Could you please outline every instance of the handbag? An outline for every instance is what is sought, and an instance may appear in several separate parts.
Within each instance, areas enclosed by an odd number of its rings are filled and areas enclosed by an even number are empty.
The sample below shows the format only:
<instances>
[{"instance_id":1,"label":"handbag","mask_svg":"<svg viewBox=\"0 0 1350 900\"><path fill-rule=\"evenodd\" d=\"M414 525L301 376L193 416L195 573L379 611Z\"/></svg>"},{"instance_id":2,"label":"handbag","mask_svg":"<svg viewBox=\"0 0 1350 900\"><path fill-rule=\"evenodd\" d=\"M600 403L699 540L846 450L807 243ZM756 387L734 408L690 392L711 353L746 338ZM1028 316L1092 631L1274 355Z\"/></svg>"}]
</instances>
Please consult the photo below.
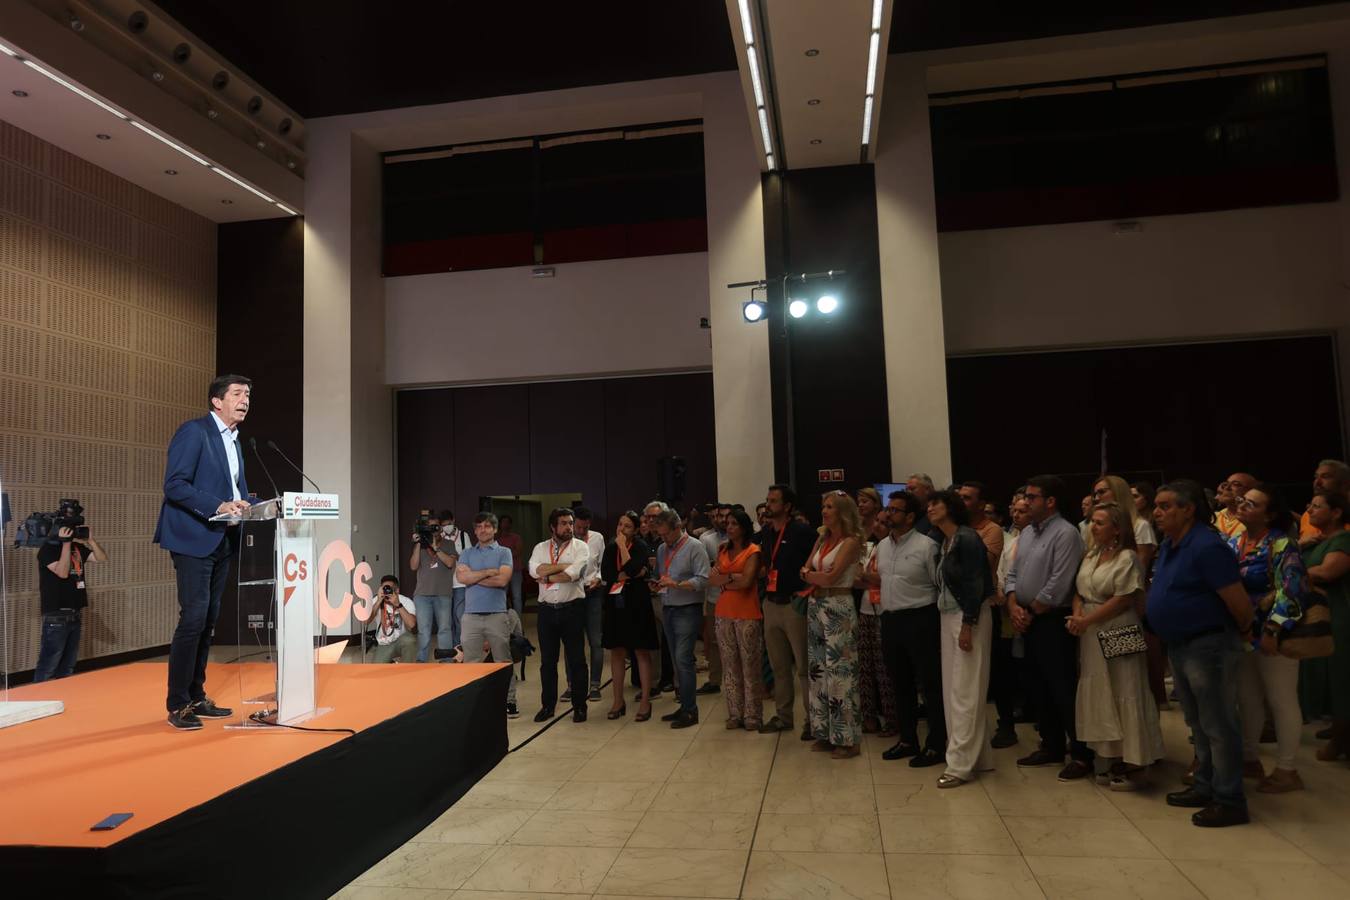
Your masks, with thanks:
<instances>
[{"instance_id":1,"label":"handbag","mask_svg":"<svg viewBox=\"0 0 1350 900\"><path fill-rule=\"evenodd\" d=\"M1325 594L1321 589L1314 587L1299 599L1303 614L1290 629L1282 630L1279 635L1278 651L1281 656L1297 660L1330 657L1335 649L1331 628L1331 615Z\"/></svg>"},{"instance_id":2,"label":"handbag","mask_svg":"<svg viewBox=\"0 0 1350 900\"><path fill-rule=\"evenodd\" d=\"M1114 628L1098 630L1097 636L1103 657L1110 660L1129 655L1145 652L1147 648L1142 627L1137 623Z\"/></svg>"}]
</instances>

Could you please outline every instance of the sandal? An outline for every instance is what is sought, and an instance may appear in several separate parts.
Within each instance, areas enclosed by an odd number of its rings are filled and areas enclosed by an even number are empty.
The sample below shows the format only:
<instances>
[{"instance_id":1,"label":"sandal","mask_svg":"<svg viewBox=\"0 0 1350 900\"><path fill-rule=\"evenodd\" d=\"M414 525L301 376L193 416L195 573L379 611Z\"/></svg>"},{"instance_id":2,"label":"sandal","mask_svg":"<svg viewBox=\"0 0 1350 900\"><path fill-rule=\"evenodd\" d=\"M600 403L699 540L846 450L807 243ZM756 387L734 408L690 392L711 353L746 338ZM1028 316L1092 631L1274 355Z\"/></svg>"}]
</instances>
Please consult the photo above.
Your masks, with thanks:
<instances>
[{"instance_id":1,"label":"sandal","mask_svg":"<svg viewBox=\"0 0 1350 900\"><path fill-rule=\"evenodd\" d=\"M948 774L942 774L937 780L937 787L940 789L945 789L954 788L966 784L966 781L958 777Z\"/></svg>"}]
</instances>

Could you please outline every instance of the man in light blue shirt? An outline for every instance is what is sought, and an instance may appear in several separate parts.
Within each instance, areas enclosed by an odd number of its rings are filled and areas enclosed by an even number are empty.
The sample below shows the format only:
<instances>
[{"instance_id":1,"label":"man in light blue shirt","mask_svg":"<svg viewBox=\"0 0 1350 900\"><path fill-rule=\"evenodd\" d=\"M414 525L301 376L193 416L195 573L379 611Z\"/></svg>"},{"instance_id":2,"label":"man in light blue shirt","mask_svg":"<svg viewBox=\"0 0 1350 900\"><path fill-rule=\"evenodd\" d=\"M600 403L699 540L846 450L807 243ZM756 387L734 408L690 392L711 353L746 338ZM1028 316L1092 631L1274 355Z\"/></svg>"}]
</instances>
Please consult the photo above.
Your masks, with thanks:
<instances>
[{"instance_id":1,"label":"man in light blue shirt","mask_svg":"<svg viewBox=\"0 0 1350 900\"><path fill-rule=\"evenodd\" d=\"M512 551L496 543L497 517L491 513L479 513L473 522L477 544L462 551L454 574L466 587L465 607L461 630L465 663L483 662L486 658L485 644L489 647L495 662L512 663L510 640L512 628L508 619L506 585L510 582L513 568ZM516 678L512 667L511 683L508 691L507 718L515 718L519 715L516 700Z\"/></svg>"},{"instance_id":2,"label":"man in light blue shirt","mask_svg":"<svg viewBox=\"0 0 1350 900\"><path fill-rule=\"evenodd\" d=\"M701 629L706 585L710 567L707 553L702 544L684 532L679 515L667 508L656 517L655 529L662 542L657 551L657 565L652 588L661 598L665 636L670 646L677 677L677 689L680 706L677 711L661 718L675 728L686 728L698 723L694 646Z\"/></svg>"}]
</instances>

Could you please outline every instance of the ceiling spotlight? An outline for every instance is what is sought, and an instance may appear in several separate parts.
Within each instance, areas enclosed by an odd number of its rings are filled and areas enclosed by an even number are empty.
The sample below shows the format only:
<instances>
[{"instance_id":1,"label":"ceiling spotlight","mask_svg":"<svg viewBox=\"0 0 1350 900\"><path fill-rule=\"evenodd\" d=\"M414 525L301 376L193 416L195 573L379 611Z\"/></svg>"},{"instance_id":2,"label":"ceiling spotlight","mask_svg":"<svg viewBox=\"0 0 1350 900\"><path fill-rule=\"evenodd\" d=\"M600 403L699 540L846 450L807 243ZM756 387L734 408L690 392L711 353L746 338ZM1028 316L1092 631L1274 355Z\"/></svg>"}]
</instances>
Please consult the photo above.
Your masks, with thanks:
<instances>
[{"instance_id":1,"label":"ceiling spotlight","mask_svg":"<svg viewBox=\"0 0 1350 900\"><path fill-rule=\"evenodd\" d=\"M293 122L291 118L288 117L281 119L277 126L278 132L283 135L289 134L293 126Z\"/></svg>"},{"instance_id":2,"label":"ceiling spotlight","mask_svg":"<svg viewBox=\"0 0 1350 900\"><path fill-rule=\"evenodd\" d=\"M788 311L793 318L799 319L805 316L809 308L808 303L802 299L795 299L789 302Z\"/></svg>"},{"instance_id":3,"label":"ceiling spotlight","mask_svg":"<svg viewBox=\"0 0 1350 900\"><path fill-rule=\"evenodd\" d=\"M111 140L111 135L104 133L96 133L96 138L101 141L107 141Z\"/></svg>"},{"instance_id":4,"label":"ceiling spotlight","mask_svg":"<svg viewBox=\"0 0 1350 900\"><path fill-rule=\"evenodd\" d=\"M748 322L757 322L765 318L767 311L766 305L761 301L752 300L743 303L742 308L744 320Z\"/></svg>"},{"instance_id":5,"label":"ceiling spotlight","mask_svg":"<svg viewBox=\"0 0 1350 900\"><path fill-rule=\"evenodd\" d=\"M163 171L167 175L173 176L178 174L177 170L173 169L167 169Z\"/></svg>"},{"instance_id":6,"label":"ceiling spotlight","mask_svg":"<svg viewBox=\"0 0 1350 900\"><path fill-rule=\"evenodd\" d=\"M817 106L821 103L820 99L813 98L807 100L807 106Z\"/></svg>"},{"instance_id":7,"label":"ceiling spotlight","mask_svg":"<svg viewBox=\"0 0 1350 900\"><path fill-rule=\"evenodd\" d=\"M16 89L11 92L14 97L21 98L25 98L29 96L28 92L20 89Z\"/></svg>"},{"instance_id":8,"label":"ceiling spotlight","mask_svg":"<svg viewBox=\"0 0 1350 900\"><path fill-rule=\"evenodd\" d=\"M231 205L233 204L233 200L229 199L222 199L220 202L225 205Z\"/></svg>"},{"instance_id":9,"label":"ceiling spotlight","mask_svg":"<svg viewBox=\"0 0 1350 900\"><path fill-rule=\"evenodd\" d=\"M288 169L292 170L296 169L297 165L294 159L288 159L286 164Z\"/></svg>"},{"instance_id":10,"label":"ceiling spotlight","mask_svg":"<svg viewBox=\"0 0 1350 900\"><path fill-rule=\"evenodd\" d=\"M206 113L209 119L216 120L219 116L219 111L213 108L209 108Z\"/></svg>"},{"instance_id":11,"label":"ceiling spotlight","mask_svg":"<svg viewBox=\"0 0 1350 900\"><path fill-rule=\"evenodd\" d=\"M184 42L176 45L172 52L172 57L177 64L184 65L190 58L192 53L192 49L190 45Z\"/></svg>"},{"instance_id":12,"label":"ceiling spotlight","mask_svg":"<svg viewBox=\"0 0 1350 900\"><path fill-rule=\"evenodd\" d=\"M260 140L256 141L256 147L260 150L264 150L266 147L266 142L260 139Z\"/></svg>"},{"instance_id":13,"label":"ceiling spotlight","mask_svg":"<svg viewBox=\"0 0 1350 900\"><path fill-rule=\"evenodd\" d=\"M246 108L249 114L256 115L261 111L263 103L260 96L254 95L248 102Z\"/></svg>"},{"instance_id":14,"label":"ceiling spotlight","mask_svg":"<svg viewBox=\"0 0 1350 900\"><path fill-rule=\"evenodd\" d=\"M812 48L805 51L805 56L810 57L815 57L819 55L820 51L816 48Z\"/></svg>"},{"instance_id":15,"label":"ceiling spotlight","mask_svg":"<svg viewBox=\"0 0 1350 900\"><path fill-rule=\"evenodd\" d=\"M838 308L839 303L836 297L832 295L823 295L816 301L816 306L819 313L827 315L834 313Z\"/></svg>"},{"instance_id":16,"label":"ceiling spotlight","mask_svg":"<svg viewBox=\"0 0 1350 900\"><path fill-rule=\"evenodd\" d=\"M73 14L71 14L68 20L70 28L77 33L81 32L85 29L85 25L82 20Z\"/></svg>"},{"instance_id":17,"label":"ceiling spotlight","mask_svg":"<svg viewBox=\"0 0 1350 900\"><path fill-rule=\"evenodd\" d=\"M148 15L142 10L135 10L129 17L127 23L128 30L135 34L141 34L148 28L149 20Z\"/></svg>"},{"instance_id":18,"label":"ceiling spotlight","mask_svg":"<svg viewBox=\"0 0 1350 900\"><path fill-rule=\"evenodd\" d=\"M156 82L162 82L164 79L164 74L160 71L156 70L151 73L151 78Z\"/></svg>"}]
</instances>

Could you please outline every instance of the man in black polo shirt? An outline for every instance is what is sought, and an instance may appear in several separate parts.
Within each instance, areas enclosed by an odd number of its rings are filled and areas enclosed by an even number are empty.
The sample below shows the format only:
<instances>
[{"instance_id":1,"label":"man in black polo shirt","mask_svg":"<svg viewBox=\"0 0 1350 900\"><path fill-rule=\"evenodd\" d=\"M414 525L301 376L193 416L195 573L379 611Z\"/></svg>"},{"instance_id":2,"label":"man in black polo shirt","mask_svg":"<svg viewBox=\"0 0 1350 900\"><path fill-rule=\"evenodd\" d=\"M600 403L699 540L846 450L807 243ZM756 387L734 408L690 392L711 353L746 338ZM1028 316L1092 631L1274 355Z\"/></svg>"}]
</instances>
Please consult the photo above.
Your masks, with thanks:
<instances>
[{"instance_id":1,"label":"man in black polo shirt","mask_svg":"<svg viewBox=\"0 0 1350 900\"><path fill-rule=\"evenodd\" d=\"M76 539L72 528L63 526L38 551L39 584L42 619L40 651L33 680L39 682L72 674L77 660L82 626L82 610L88 606L85 565L91 558L101 563L107 561L107 555L91 535Z\"/></svg>"},{"instance_id":2,"label":"man in black polo shirt","mask_svg":"<svg viewBox=\"0 0 1350 900\"><path fill-rule=\"evenodd\" d=\"M766 499L766 524L756 537L761 550L762 570L765 574L763 611L765 644L774 676L775 715L761 726L760 733L793 730L794 700L794 677L800 681L803 703L809 695L806 649L806 599L799 593L807 587L799 574L814 546L817 535L814 529L793 519L797 497L790 486L776 484L769 487ZM802 740L810 739L809 723L804 723Z\"/></svg>"}]
</instances>

